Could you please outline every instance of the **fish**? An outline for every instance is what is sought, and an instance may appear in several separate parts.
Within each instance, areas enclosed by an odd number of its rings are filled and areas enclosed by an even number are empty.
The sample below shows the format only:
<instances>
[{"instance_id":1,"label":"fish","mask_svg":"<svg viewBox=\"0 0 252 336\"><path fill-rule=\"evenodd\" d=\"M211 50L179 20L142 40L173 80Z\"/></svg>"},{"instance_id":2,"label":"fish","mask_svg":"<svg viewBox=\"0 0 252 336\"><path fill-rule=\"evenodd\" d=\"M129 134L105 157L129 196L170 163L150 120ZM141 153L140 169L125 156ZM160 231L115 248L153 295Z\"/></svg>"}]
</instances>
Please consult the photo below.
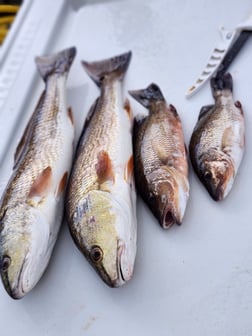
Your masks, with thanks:
<instances>
[{"instance_id":1,"label":"fish","mask_svg":"<svg viewBox=\"0 0 252 336\"><path fill-rule=\"evenodd\" d=\"M212 78L211 83L212 93L215 100L215 104L202 107L190 140L189 149L190 156L193 168L210 195L216 201L221 201L228 195L231 190L244 153L245 143L245 127L243 107L240 101L234 101L233 94L233 80L230 73L224 73Z\"/></svg>"},{"instance_id":2,"label":"fish","mask_svg":"<svg viewBox=\"0 0 252 336\"><path fill-rule=\"evenodd\" d=\"M0 205L0 271L3 284L8 294L14 299L21 299L34 288L45 271L48 264L57 238L63 217L64 205L64 198L67 181L70 172L73 154L73 143L75 134L71 110L66 107L66 82L68 73L76 53L76 48L72 47L55 54L36 57L35 61L39 72L45 83L45 88L29 121L19 143L15 154L13 171L1 198Z\"/></svg>"},{"instance_id":3,"label":"fish","mask_svg":"<svg viewBox=\"0 0 252 336\"><path fill-rule=\"evenodd\" d=\"M135 118L133 136L134 165L136 189L157 219L162 228L166 229L170 228L173 224L181 224L183 219L189 195L188 166L187 154L184 139L181 120L174 106L167 103L159 87L154 82L146 88L142 90L129 91L129 94L134 98L148 110L148 115Z\"/></svg>"},{"instance_id":4,"label":"fish","mask_svg":"<svg viewBox=\"0 0 252 336\"><path fill-rule=\"evenodd\" d=\"M66 200L66 215L71 235L76 245L106 284L111 287L117 287L121 286L131 279L133 273L136 251L137 222L136 217L136 194L134 181L133 168L132 131L133 118L128 100L124 101L122 93L122 83L131 58L131 51L111 58L92 62L83 61L82 63L87 73L100 89L100 95L91 108L86 119L77 149L70 178Z\"/></svg>"}]
</instances>

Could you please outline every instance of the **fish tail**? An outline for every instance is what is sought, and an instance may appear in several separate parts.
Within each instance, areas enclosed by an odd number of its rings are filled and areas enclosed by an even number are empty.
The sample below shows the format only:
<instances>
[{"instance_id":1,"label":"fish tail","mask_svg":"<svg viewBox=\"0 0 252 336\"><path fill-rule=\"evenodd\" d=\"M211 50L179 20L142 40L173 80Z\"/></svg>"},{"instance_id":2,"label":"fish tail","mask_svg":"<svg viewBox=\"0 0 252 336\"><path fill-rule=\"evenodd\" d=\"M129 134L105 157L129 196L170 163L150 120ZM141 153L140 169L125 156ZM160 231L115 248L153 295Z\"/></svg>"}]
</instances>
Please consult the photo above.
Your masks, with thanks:
<instances>
[{"instance_id":1,"label":"fish tail","mask_svg":"<svg viewBox=\"0 0 252 336\"><path fill-rule=\"evenodd\" d=\"M123 80L125 74L129 65L132 54L130 50L129 52L107 59L101 61L91 62L82 61L82 64L84 68L93 81L100 87L102 81L105 76L112 76L116 79L121 80Z\"/></svg>"},{"instance_id":2,"label":"fish tail","mask_svg":"<svg viewBox=\"0 0 252 336\"><path fill-rule=\"evenodd\" d=\"M160 89L156 84L152 83L145 89L141 90L129 91L129 94L145 107L148 108L150 107L151 103L151 102L156 101L165 101L165 100L162 93Z\"/></svg>"},{"instance_id":3,"label":"fish tail","mask_svg":"<svg viewBox=\"0 0 252 336\"><path fill-rule=\"evenodd\" d=\"M230 90L232 93L233 89L233 82L232 77L230 73L217 73L217 75L211 79L211 87L213 92L221 90Z\"/></svg>"},{"instance_id":4,"label":"fish tail","mask_svg":"<svg viewBox=\"0 0 252 336\"><path fill-rule=\"evenodd\" d=\"M61 74L68 73L68 72L76 54L76 49L75 47L71 47L69 48L61 51L55 54L50 55L46 56L39 56L35 58L35 62L42 77L45 81L47 80L48 76L49 76L53 74Z\"/></svg>"}]
</instances>

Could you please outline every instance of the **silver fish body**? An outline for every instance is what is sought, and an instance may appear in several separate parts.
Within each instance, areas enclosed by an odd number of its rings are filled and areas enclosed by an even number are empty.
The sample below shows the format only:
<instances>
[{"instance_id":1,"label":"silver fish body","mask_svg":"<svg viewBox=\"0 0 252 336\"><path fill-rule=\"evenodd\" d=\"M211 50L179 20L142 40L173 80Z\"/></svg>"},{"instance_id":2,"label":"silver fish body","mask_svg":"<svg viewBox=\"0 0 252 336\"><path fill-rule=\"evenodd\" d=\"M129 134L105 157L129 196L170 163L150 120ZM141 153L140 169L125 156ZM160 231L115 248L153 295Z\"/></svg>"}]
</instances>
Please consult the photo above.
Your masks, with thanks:
<instances>
[{"instance_id":1,"label":"silver fish body","mask_svg":"<svg viewBox=\"0 0 252 336\"><path fill-rule=\"evenodd\" d=\"M45 90L42 94L37 106L26 128L22 138L17 148L13 173L3 194L0 206L0 270L3 283L9 295L15 299L20 299L34 287L46 269L59 231L63 215L63 201L66 183L70 171L73 152L74 129L71 112L67 109L65 87L68 72L76 53L75 48L69 48L57 54L35 58L38 68L46 84Z\"/></svg>"},{"instance_id":2,"label":"silver fish body","mask_svg":"<svg viewBox=\"0 0 252 336\"><path fill-rule=\"evenodd\" d=\"M156 84L152 84L143 90L130 91L131 95L144 106L149 110L148 116L135 121L133 142L134 146L134 163L136 186L138 191L147 204L154 215L164 229L171 227L174 223L181 224L185 211L189 194L188 169L188 165L181 122L174 106L167 104L159 88Z\"/></svg>"},{"instance_id":3,"label":"silver fish body","mask_svg":"<svg viewBox=\"0 0 252 336\"><path fill-rule=\"evenodd\" d=\"M101 94L91 109L80 140L75 161L69 183L69 189L67 195L66 212L71 234L77 246L102 278L105 283L112 287L117 287L122 285L132 277L136 252L136 202L133 172L132 147L132 136L131 132L132 122L128 103L124 104L122 97L122 81L130 61L131 53L127 53L107 60L91 63L83 62L84 68L101 89Z\"/></svg>"},{"instance_id":4,"label":"silver fish body","mask_svg":"<svg viewBox=\"0 0 252 336\"><path fill-rule=\"evenodd\" d=\"M226 74L217 78L213 78L211 82L212 89L216 104L203 107L200 113L198 121L191 137L189 149L192 164L197 175L207 189L212 198L216 201L222 200L227 196L231 189L243 156L245 141L245 134L244 115L240 101L234 101L232 91L232 78L230 74Z\"/></svg>"}]
</instances>

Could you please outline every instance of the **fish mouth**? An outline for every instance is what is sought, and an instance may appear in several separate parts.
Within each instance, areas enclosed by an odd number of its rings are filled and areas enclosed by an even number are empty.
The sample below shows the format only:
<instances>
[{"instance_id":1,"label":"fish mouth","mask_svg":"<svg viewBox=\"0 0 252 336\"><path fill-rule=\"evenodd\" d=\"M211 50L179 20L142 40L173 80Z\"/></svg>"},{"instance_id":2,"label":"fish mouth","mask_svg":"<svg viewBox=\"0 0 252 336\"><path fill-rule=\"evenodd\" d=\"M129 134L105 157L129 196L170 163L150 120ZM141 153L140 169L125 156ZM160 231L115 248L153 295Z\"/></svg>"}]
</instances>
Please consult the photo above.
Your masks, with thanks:
<instances>
[{"instance_id":1,"label":"fish mouth","mask_svg":"<svg viewBox=\"0 0 252 336\"><path fill-rule=\"evenodd\" d=\"M112 286L110 287L119 287L123 285L131 278L132 272L129 272L131 271L125 273L123 267L123 253L125 249L125 244L120 240L118 240L117 247L117 259L116 263L117 267L117 275L116 279L112 280L111 281L110 285Z\"/></svg>"},{"instance_id":2,"label":"fish mouth","mask_svg":"<svg viewBox=\"0 0 252 336\"><path fill-rule=\"evenodd\" d=\"M214 201L218 202L219 201L223 200L224 196L224 194L223 185L218 185L216 189L209 188L209 192Z\"/></svg>"},{"instance_id":3,"label":"fish mouth","mask_svg":"<svg viewBox=\"0 0 252 336\"><path fill-rule=\"evenodd\" d=\"M122 264L122 255L124 251L124 244L119 240L118 239L117 248L117 277L115 281L114 282L114 287L119 287L125 283L127 281L123 271Z\"/></svg>"},{"instance_id":4,"label":"fish mouth","mask_svg":"<svg viewBox=\"0 0 252 336\"><path fill-rule=\"evenodd\" d=\"M106 269L102 265L100 269L96 269L99 275L100 274L103 281L110 287L114 288L122 286L128 280L128 276L124 273L122 265L122 256L124 249L124 244L122 244L120 240L118 240L117 247L116 269L116 273L115 277L110 275ZM102 274L101 272L102 269Z\"/></svg>"},{"instance_id":5,"label":"fish mouth","mask_svg":"<svg viewBox=\"0 0 252 336\"><path fill-rule=\"evenodd\" d=\"M217 186L213 184L211 185L207 188L210 195L213 199L215 202L221 201L225 198L231 189L233 183L233 179L230 179L224 182L220 182Z\"/></svg>"},{"instance_id":6,"label":"fish mouth","mask_svg":"<svg viewBox=\"0 0 252 336\"><path fill-rule=\"evenodd\" d=\"M17 284L13 287L10 282L8 274L8 271L4 272L1 272L2 281L6 290L10 297L16 300L23 298L26 293L23 286L23 282L21 281L21 277L23 273L24 268L26 263L26 258L25 258L22 264L16 283Z\"/></svg>"},{"instance_id":7,"label":"fish mouth","mask_svg":"<svg viewBox=\"0 0 252 336\"><path fill-rule=\"evenodd\" d=\"M174 213L170 207L168 207L164 209L163 214L161 220L161 225L164 229L168 229L172 227L175 223L176 224L180 225L181 223L174 214Z\"/></svg>"}]
</instances>

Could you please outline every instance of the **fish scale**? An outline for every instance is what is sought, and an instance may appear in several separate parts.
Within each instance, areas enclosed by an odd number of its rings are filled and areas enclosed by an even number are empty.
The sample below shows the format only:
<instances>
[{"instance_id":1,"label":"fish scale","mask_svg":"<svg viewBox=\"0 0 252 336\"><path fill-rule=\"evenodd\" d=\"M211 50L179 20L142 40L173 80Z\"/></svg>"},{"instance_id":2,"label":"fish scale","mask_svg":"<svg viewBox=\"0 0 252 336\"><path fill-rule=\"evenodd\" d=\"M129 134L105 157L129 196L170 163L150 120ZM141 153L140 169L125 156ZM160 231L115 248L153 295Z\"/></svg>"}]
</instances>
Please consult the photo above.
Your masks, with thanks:
<instances>
[{"instance_id":1,"label":"fish scale","mask_svg":"<svg viewBox=\"0 0 252 336\"><path fill-rule=\"evenodd\" d=\"M77 246L97 272L105 283L112 287L117 287L122 285L132 277L136 252L136 201L133 172L132 147L132 121L122 99L122 82L130 60L131 52L105 60L91 63L83 62L84 68L101 90L101 95L91 109L80 140L69 183L66 205L67 219L72 236Z\"/></svg>"},{"instance_id":2,"label":"fish scale","mask_svg":"<svg viewBox=\"0 0 252 336\"><path fill-rule=\"evenodd\" d=\"M232 78L230 74L221 74L219 73L217 77L212 79L211 83L213 95L215 100L215 104L208 107L203 107L200 113L198 121L191 136L189 148L190 156L194 170L203 184L204 184L212 198L216 201L222 200L227 196L231 189L243 156L244 148L244 139L245 135L244 118L241 103L233 101L232 86Z\"/></svg>"},{"instance_id":3,"label":"fish scale","mask_svg":"<svg viewBox=\"0 0 252 336\"><path fill-rule=\"evenodd\" d=\"M116 112L116 109L110 108L108 112L103 107L99 112L91 122L90 128L91 130L88 135L85 141L80 146L79 151L85 150L86 155L83 155L78 158L77 165L83 166L83 174L80 176L76 176L75 185L82 185L81 189L76 187L77 194L76 195L77 198L82 195L86 193L92 186L96 189L96 177L94 173L95 166L97 162L97 153L104 149L104 143L106 149L114 162L115 154L113 148L116 148L115 144L116 142L116 133L113 129L118 129L118 123L115 112ZM81 191L80 195L79 196L78 191ZM99 125L99 127L95 127L95 125Z\"/></svg>"},{"instance_id":4,"label":"fish scale","mask_svg":"<svg viewBox=\"0 0 252 336\"><path fill-rule=\"evenodd\" d=\"M29 292L37 283L48 265L58 234L63 216L63 201L67 177L70 171L73 151L74 131L72 121L68 114L66 103L65 90L67 75L76 52L75 48L70 48L53 55L36 58L37 67L46 84L38 104L26 128L16 151L13 173L3 194L0 204L0 216L1 220L0 235L0 272L5 289L12 298L19 299Z\"/></svg>"},{"instance_id":5,"label":"fish scale","mask_svg":"<svg viewBox=\"0 0 252 336\"><path fill-rule=\"evenodd\" d=\"M188 171L188 167L183 136L181 121L174 107L167 104L158 86L154 83L142 90L130 91L129 93L138 101L149 110L149 115L139 120L135 120L133 141L134 145L134 155L136 183L138 191L154 215L158 220L161 226L166 229L172 226L174 223L181 224L184 214L189 194Z\"/></svg>"},{"instance_id":6,"label":"fish scale","mask_svg":"<svg viewBox=\"0 0 252 336\"><path fill-rule=\"evenodd\" d=\"M208 127L202 133L201 139L202 139L199 143L199 156L207 151L210 147L221 150L222 146L222 142L223 134L226 128L232 127L232 123L233 115L231 105L234 105L234 103L231 99L231 101L224 105L219 103L211 109L203 119L202 117L202 123L200 127L204 127L204 125L207 121Z\"/></svg>"},{"instance_id":7,"label":"fish scale","mask_svg":"<svg viewBox=\"0 0 252 336\"><path fill-rule=\"evenodd\" d=\"M52 114L50 108L51 103L49 102L55 97L51 92L47 100L45 101L44 106L45 108L40 110L40 117L37 118L33 125L35 132L29 147L28 153L18 167L19 173L11 184L11 190L7 190L7 194L13 194L12 198L8 199L8 207L12 206L12 202L17 203L17 196L19 201L24 200L29 192L32 183L37 176L39 172L49 166L53 166L57 161L60 154L60 150L63 142L59 140L64 137L63 130L53 126L55 118L52 118ZM50 86L47 86L49 90L57 88L57 77L55 76L50 79ZM38 152L37 146L43 141L43 150ZM51 129L54 129L54 138L51 137ZM62 106L59 106L59 110L62 110Z\"/></svg>"}]
</instances>

